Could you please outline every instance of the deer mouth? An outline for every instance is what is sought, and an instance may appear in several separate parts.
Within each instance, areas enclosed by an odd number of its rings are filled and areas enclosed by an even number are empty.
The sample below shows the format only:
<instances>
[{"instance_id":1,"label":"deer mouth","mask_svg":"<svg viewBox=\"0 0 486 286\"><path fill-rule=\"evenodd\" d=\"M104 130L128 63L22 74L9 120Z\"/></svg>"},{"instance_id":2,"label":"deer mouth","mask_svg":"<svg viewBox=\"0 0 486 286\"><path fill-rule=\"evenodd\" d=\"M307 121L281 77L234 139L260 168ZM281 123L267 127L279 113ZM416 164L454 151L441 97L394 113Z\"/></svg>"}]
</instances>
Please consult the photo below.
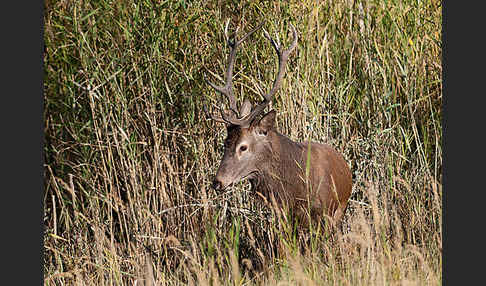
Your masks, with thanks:
<instances>
[{"instance_id":1,"label":"deer mouth","mask_svg":"<svg viewBox=\"0 0 486 286\"><path fill-rule=\"evenodd\" d=\"M218 191L224 191L230 187L246 179L247 179L251 180L256 178L258 173L257 171L253 171L239 179L229 183L229 184L223 186L220 182L215 181L213 184L213 188L217 190Z\"/></svg>"},{"instance_id":2,"label":"deer mouth","mask_svg":"<svg viewBox=\"0 0 486 286\"><path fill-rule=\"evenodd\" d=\"M253 171L251 172L247 175L243 177L240 181L247 179L255 179L257 177L258 171Z\"/></svg>"}]
</instances>

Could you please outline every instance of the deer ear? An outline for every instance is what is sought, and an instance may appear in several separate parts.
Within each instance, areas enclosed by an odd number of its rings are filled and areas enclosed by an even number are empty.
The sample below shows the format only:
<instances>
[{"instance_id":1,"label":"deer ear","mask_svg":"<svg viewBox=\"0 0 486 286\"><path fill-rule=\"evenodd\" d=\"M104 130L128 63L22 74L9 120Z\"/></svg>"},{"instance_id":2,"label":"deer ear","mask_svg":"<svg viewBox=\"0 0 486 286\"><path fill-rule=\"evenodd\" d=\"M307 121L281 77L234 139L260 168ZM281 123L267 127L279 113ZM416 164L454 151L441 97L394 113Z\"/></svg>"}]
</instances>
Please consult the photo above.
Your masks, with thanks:
<instances>
[{"instance_id":1,"label":"deer ear","mask_svg":"<svg viewBox=\"0 0 486 286\"><path fill-rule=\"evenodd\" d=\"M275 110L271 110L271 111L265 114L259 121L257 127L257 132L262 135L266 135L268 131L272 130L274 127L276 114Z\"/></svg>"}]
</instances>

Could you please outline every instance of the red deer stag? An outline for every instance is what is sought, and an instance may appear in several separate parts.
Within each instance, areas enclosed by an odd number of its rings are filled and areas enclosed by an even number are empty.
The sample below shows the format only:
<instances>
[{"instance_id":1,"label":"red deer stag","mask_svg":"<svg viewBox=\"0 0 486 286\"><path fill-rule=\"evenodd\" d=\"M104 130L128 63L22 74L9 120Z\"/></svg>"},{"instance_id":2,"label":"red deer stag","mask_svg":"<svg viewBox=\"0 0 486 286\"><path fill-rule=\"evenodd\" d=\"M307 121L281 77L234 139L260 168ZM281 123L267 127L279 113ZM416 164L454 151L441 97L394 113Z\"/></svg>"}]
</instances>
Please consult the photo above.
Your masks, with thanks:
<instances>
[{"instance_id":1,"label":"red deer stag","mask_svg":"<svg viewBox=\"0 0 486 286\"><path fill-rule=\"evenodd\" d=\"M253 108L247 98L238 110L232 87L233 68L237 49L244 40L261 27L263 23L252 30L239 40L229 38L227 33L228 27L228 22L225 28L225 35L230 48L225 75L225 86L219 86L207 81L210 86L225 96L229 103L229 110L220 109L221 116L210 115L212 119L226 124L227 130L227 137L224 143L224 154L212 186L217 190L224 190L229 186L244 179L249 179L253 192L259 192L270 202L274 201L281 207L287 208L302 221L307 221L308 215L313 221L327 215L338 226L346 209L352 188L352 179L350 170L342 155L329 145L316 143L299 143L291 140L277 131L274 126L276 113L273 109L259 118L281 85L289 55L297 46L297 32L291 24L293 40L288 50L283 50L279 42L271 38L264 29L263 34L270 42L278 56L278 72L271 89L267 94L263 94L263 100Z\"/></svg>"}]
</instances>

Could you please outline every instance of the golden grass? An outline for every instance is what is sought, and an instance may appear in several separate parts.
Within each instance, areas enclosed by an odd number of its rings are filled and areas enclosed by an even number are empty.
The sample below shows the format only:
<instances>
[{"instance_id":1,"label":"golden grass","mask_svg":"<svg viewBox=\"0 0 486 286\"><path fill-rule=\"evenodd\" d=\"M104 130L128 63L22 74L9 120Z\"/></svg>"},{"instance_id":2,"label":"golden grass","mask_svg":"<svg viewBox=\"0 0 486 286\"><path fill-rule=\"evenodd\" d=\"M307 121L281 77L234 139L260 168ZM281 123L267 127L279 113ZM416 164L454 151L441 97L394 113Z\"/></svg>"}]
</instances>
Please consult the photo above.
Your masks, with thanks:
<instances>
[{"instance_id":1,"label":"golden grass","mask_svg":"<svg viewBox=\"0 0 486 286\"><path fill-rule=\"evenodd\" d=\"M266 1L219 2L215 1L58 1L45 2L45 126L44 275L46 285L147 285L152 281L157 285L437 285L442 283L442 143L441 120L442 86L441 49L441 7L438 1ZM239 24L247 31L264 17L268 19L264 27L272 34L278 33L283 44L288 43L288 22L299 30L299 46L291 57L283 84L272 104L277 111L278 129L296 141L311 140L330 143L343 153L353 172L353 194L341 228L334 236L317 231L301 232L267 206L243 182L222 195L209 187L222 154L221 146L225 135L224 128L206 119L202 110L203 103L219 103L222 99L203 82L203 74L223 74L227 49L223 42L222 24L230 17L232 28ZM245 95L259 101L258 86L265 88L271 84L276 66L274 52L266 39L257 33L241 47L235 67L235 89L239 101Z\"/></svg>"}]
</instances>

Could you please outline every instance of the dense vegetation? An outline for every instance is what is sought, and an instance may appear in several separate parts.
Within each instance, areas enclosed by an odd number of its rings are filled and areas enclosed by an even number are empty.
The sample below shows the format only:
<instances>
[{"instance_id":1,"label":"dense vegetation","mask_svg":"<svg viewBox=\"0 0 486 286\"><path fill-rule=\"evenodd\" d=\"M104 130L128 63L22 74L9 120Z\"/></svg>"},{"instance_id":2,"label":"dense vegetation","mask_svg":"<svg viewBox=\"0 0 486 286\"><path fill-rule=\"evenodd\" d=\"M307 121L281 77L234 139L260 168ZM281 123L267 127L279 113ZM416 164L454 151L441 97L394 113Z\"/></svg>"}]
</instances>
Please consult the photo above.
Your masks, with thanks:
<instances>
[{"instance_id":1,"label":"dense vegetation","mask_svg":"<svg viewBox=\"0 0 486 286\"><path fill-rule=\"evenodd\" d=\"M154 279L159 284L303 284L375 285L392 284L442 284L442 129L441 5L439 1L388 0L322 1L122 1L96 0L86 1L52 0L45 2L44 114L45 118L44 270L45 284L128 285ZM266 18L265 28L271 35L278 34L282 43L288 46L290 39L289 22L299 30L298 46L291 56L282 86L271 105L278 111L277 124L280 131L296 141L311 140L330 143L343 153L353 172L353 192L342 228L332 237L315 229L304 233L292 227L283 216L265 207L244 181L221 195L210 188L211 181L221 157L225 128L205 117L202 105L217 107L224 100L204 83L204 74L214 82L223 76L228 48L225 43L223 29L228 18L231 32L239 25L242 34ZM234 80L237 99L260 100L258 87L269 88L275 75L277 61L272 47L261 33L254 33L238 51Z\"/></svg>"}]
</instances>

